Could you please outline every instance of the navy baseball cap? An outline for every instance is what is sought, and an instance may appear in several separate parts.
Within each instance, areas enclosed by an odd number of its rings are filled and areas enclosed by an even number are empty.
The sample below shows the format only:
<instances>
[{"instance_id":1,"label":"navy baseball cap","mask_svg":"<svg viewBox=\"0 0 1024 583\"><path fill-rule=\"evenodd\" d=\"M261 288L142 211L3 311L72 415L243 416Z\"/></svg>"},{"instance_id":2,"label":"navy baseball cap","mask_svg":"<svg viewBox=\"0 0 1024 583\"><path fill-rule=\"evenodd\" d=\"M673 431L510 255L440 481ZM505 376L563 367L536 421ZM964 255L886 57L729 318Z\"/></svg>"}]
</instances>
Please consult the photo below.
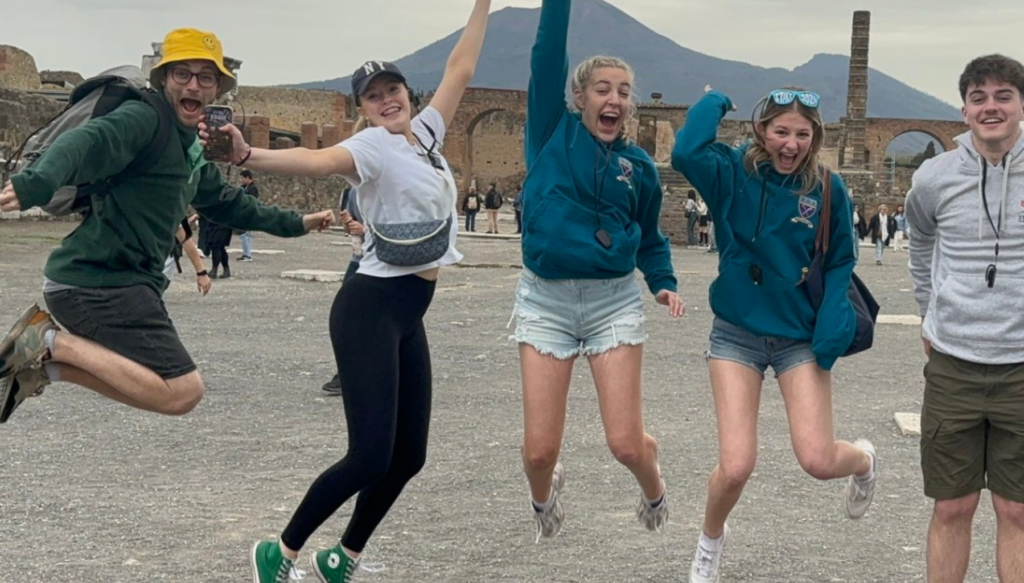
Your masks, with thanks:
<instances>
[{"instance_id":1,"label":"navy baseball cap","mask_svg":"<svg viewBox=\"0 0 1024 583\"><path fill-rule=\"evenodd\" d=\"M404 84L407 84L406 78L397 66L390 62L378 61L368 61L354 72L352 80L353 95L358 106L360 95L364 93L371 82L380 75L389 75L394 77Z\"/></svg>"}]
</instances>

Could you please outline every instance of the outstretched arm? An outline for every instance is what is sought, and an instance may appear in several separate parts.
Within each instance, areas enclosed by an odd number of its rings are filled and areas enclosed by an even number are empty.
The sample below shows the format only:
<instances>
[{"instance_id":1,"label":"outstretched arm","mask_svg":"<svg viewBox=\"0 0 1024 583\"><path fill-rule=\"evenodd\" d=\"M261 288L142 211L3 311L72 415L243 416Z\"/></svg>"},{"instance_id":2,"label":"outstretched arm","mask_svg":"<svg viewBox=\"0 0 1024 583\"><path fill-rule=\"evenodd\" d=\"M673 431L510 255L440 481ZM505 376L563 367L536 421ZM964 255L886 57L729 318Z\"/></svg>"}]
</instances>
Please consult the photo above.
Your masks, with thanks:
<instances>
[{"instance_id":1,"label":"outstretched arm","mask_svg":"<svg viewBox=\"0 0 1024 583\"><path fill-rule=\"evenodd\" d=\"M531 55L531 75L528 92L526 144L527 163L531 162L556 126L560 118L566 113L565 88L568 71L567 39L571 8L571 0L544 0L541 11L537 34Z\"/></svg>"},{"instance_id":2,"label":"outstretched arm","mask_svg":"<svg viewBox=\"0 0 1024 583\"><path fill-rule=\"evenodd\" d=\"M293 148L281 150L273 150L249 147L236 125L229 124L213 130L201 122L199 129L200 142L205 143L210 131L221 131L229 134L232 140L233 164L255 170L272 173L320 178L338 174L345 176L353 176L357 175L355 162L349 150L343 147L330 147L318 150L312 150L305 148Z\"/></svg>"},{"instance_id":3,"label":"outstretched arm","mask_svg":"<svg viewBox=\"0 0 1024 583\"><path fill-rule=\"evenodd\" d=\"M450 54L442 80L430 103L442 116L446 126L450 125L465 91L475 74L476 67L483 46L491 3L490 0L476 0L473 11L460 39Z\"/></svg>"}]
</instances>

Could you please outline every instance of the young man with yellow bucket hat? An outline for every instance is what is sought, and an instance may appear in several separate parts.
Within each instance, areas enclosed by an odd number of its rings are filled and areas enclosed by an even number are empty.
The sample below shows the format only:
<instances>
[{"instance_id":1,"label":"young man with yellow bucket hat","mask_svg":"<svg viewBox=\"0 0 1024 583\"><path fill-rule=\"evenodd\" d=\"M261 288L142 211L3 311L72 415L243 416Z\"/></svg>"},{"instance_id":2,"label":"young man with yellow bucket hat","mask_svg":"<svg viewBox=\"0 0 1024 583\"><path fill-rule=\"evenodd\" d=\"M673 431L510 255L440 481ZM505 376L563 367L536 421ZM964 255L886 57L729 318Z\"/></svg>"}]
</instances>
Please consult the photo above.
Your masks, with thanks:
<instances>
[{"instance_id":1,"label":"young man with yellow bucket hat","mask_svg":"<svg viewBox=\"0 0 1024 583\"><path fill-rule=\"evenodd\" d=\"M174 243L175 233L189 205L214 222L236 229L264 231L282 237L296 237L331 225L331 210L303 216L264 205L227 184L216 165L205 162L196 132L206 106L236 86L236 79L224 65L222 44L213 33L192 29L175 29L165 37L162 58L149 77L156 94L151 100L128 99L108 114L94 118L58 137L35 163L12 178L0 193L0 209L10 211L46 205L57 190L67 185L104 184L104 188L89 198L91 207L82 223L52 252L45 267L44 298L52 316L33 304L0 343L0 422L5 422L17 406L57 379L90 389L104 396L136 408L169 415L182 415L192 410L202 398L205 388L196 366L178 336L160 295L169 283L161 271ZM144 173L126 172L169 120L172 127L166 146Z\"/></svg>"}]
</instances>

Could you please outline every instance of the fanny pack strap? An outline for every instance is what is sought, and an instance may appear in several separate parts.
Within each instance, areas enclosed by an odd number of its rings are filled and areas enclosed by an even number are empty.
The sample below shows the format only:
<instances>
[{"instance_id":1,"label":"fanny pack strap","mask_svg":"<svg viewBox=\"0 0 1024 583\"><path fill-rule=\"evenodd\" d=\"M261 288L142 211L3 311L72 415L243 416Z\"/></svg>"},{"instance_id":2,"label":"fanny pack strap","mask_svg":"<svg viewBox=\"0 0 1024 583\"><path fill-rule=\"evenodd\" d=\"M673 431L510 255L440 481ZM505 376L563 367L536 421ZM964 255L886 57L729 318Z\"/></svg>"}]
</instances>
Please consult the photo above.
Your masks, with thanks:
<instances>
[{"instance_id":1,"label":"fanny pack strap","mask_svg":"<svg viewBox=\"0 0 1024 583\"><path fill-rule=\"evenodd\" d=\"M403 241L390 239L380 235L365 211L363 212L364 218L363 224L368 227L374 236L390 243L404 245L411 245L424 242L435 236L443 230L451 221L451 215L455 210L458 199L458 191L450 172L446 170L443 174L443 178L448 188L452 201L448 208L449 210L445 219L434 219L444 221L440 227L431 234L412 240L407 240ZM361 203L361 189L356 188L356 202L360 210L368 208ZM433 139L436 145L436 136L434 132L428 125L424 124L424 126Z\"/></svg>"}]
</instances>

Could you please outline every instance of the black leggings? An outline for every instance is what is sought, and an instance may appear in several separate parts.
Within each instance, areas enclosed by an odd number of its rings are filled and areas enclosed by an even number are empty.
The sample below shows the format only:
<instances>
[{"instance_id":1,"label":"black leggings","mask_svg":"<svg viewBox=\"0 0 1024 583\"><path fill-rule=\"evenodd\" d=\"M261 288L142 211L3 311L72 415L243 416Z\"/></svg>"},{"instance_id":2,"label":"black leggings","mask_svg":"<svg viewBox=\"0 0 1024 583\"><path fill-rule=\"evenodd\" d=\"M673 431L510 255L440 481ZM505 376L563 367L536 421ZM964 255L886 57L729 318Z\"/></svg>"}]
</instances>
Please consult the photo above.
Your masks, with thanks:
<instances>
[{"instance_id":1,"label":"black leggings","mask_svg":"<svg viewBox=\"0 0 1024 583\"><path fill-rule=\"evenodd\" d=\"M288 549L300 550L310 536L350 498L358 493L355 509L341 541L345 548L361 553L368 539L387 513L408 481L420 471L425 463L431 406L431 367L429 349L422 319L432 300L435 284L414 275L392 278L381 278L357 274L338 291L330 315L330 331L341 383L348 431L348 451L344 458L324 472L314 481L281 537Z\"/></svg>"}]
</instances>

